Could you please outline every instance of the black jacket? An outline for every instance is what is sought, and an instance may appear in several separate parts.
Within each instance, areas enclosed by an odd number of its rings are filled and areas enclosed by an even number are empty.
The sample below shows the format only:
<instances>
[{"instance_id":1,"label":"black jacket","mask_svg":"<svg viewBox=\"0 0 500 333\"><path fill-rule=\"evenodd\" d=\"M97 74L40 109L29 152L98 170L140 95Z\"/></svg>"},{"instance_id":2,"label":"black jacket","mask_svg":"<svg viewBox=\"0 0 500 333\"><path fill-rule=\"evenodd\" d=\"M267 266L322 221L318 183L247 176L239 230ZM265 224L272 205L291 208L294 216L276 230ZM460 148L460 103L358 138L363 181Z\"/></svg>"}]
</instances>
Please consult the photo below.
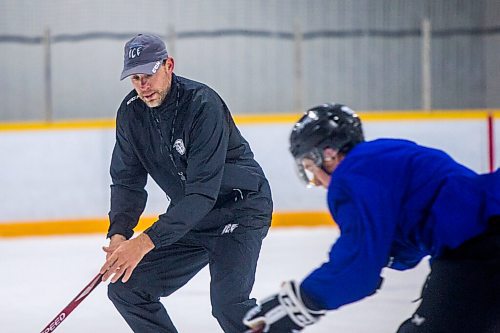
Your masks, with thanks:
<instances>
[{"instance_id":1,"label":"black jacket","mask_svg":"<svg viewBox=\"0 0 500 333\"><path fill-rule=\"evenodd\" d=\"M219 95L206 85L184 78L173 75L171 90L160 107L150 108L138 98L135 89L125 97L118 111L116 122L116 142L113 152L110 170L112 179L110 221L108 237L118 233L130 238L145 207L147 196L145 188L148 173L171 200L167 213L160 216L158 221L145 231L157 247L173 243L194 227L213 209L217 199L229 193L234 189L246 191L258 191L260 183L267 182L261 168L255 160L248 142L244 139L235 125L227 107Z\"/></svg>"}]
</instances>

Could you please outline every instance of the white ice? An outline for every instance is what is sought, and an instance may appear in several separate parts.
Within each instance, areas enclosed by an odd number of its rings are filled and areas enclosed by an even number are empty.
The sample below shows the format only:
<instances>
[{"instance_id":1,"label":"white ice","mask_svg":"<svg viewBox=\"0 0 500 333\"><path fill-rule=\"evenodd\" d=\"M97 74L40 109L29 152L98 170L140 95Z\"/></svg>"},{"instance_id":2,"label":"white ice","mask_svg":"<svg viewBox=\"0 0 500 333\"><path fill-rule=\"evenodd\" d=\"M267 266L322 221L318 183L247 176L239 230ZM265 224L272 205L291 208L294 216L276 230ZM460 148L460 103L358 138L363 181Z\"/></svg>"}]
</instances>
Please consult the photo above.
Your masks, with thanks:
<instances>
[{"instance_id":1,"label":"white ice","mask_svg":"<svg viewBox=\"0 0 500 333\"><path fill-rule=\"evenodd\" d=\"M80 291L95 275L104 261L104 254L100 248L107 243L103 236L60 237L0 239L0 331L9 333L22 332L40 332ZM382 289L373 296L331 312L317 324L304 331L310 333L380 333L395 332L400 323L411 315L418 303L411 302L419 297L422 285L429 270L427 262L422 262L417 268L403 272L383 270L385 280ZM335 228L290 228L286 229L272 229L264 242L252 296L262 298L277 291L281 281L292 279L300 280L309 272L325 260L329 249L338 235ZM208 270L204 269L184 287L163 301L179 331L183 333L222 332L212 315L209 300L209 281ZM107 298L105 284L100 284L55 331L60 333L101 332L132 332Z\"/></svg>"}]
</instances>

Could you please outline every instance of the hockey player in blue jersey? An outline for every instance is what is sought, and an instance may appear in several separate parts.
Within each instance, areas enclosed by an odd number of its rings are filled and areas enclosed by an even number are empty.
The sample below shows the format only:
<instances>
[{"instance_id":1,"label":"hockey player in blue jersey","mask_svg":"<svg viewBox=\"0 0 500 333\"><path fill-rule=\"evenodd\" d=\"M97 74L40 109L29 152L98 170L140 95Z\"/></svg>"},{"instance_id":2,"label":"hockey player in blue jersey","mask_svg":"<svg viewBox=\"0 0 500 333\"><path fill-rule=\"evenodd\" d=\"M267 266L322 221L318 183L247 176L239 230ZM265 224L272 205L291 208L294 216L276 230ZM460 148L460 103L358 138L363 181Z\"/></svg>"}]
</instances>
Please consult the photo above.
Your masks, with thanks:
<instances>
[{"instance_id":1,"label":"hockey player in blue jersey","mask_svg":"<svg viewBox=\"0 0 500 333\"><path fill-rule=\"evenodd\" d=\"M298 332L308 325L314 324L327 312L374 294L382 284L381 271L384 267L403 270L416 266L424 257L429 256L431 271L422 291L422 299L412 318L402 323L397 333L435 333L439 332L500 333L500 170L490 174L479 175L455 161L443 151L421 146L409 141L396 139L381 139L365 142L360 119L350 108L337 104L326 104L310 109L295 125L290 136L290 150L296 161L300 176L309 184L322 185L328 189L327 199L330 211L340 230L340 236L331 249L328 262L321 265L299 283L292 281L284 282L278 293L262 301L259 306L249 311L243 320L252 332Z\"/></svg>"}]
</instances>

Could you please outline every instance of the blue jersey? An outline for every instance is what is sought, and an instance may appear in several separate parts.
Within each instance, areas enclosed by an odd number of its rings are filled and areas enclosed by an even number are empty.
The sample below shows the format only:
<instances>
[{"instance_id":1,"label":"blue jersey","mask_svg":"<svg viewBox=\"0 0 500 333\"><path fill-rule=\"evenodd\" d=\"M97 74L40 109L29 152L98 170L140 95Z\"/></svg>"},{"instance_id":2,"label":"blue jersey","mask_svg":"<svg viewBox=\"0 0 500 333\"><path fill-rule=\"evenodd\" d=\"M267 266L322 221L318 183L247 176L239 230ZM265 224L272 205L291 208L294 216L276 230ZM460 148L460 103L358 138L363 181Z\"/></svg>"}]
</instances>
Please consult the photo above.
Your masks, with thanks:
<instances>
[{"instance_id":1,"label":"blue jersey","mask_svg":"<svg viewBox=\"0 0 500 333\"><path fill-rule=\"evenodd\" d=\"M301 284L302 291L309 301L323 309L334 309L373 294L379 286L381 270L386 267L402 270L414 267L426 256L439 257L444 250L458 247L465 241L486 231L489 216L500 215L500 171L486 175L479 175L454 161L451 157L442 151L420 146L407 140L381 139L359 144L348 154L333 173L328 192L328 203L331 214L339 227L341 234L329 253L329 261L311 273Z\"/></svg>"}]
</instances>

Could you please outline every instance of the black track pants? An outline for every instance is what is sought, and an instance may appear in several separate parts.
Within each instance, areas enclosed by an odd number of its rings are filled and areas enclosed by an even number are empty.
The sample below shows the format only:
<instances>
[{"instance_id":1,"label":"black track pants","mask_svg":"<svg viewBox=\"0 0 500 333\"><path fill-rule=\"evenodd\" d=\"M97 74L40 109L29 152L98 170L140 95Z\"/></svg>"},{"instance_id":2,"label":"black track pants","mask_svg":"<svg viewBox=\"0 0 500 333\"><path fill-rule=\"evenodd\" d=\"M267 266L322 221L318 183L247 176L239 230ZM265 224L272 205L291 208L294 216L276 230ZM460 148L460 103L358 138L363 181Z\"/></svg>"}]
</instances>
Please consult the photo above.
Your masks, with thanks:
<instances>
[{"instance_id":1,"label":"black track pants","mask_svg":"<svg viewBox=\"0 0 500 333\"><path fill-rule=\"evenodd\" d=\"M223 235L225 225L212 232L190 232L175 244L150 252L140 263L127 283L117 282L108 286L108 295L120 313L135 333L170 333L177 332L160 299L171 294L188 282L192 277L208 264L211 276L210 293L213 314L225 332L241 332L245 330L241 320L245 313L256 304L255 299L248 299L253 286L257 261L263 239L267 233L268 226L252 228L239 225L230 233L228 227Z\"/></svg>"}]
</instances>

